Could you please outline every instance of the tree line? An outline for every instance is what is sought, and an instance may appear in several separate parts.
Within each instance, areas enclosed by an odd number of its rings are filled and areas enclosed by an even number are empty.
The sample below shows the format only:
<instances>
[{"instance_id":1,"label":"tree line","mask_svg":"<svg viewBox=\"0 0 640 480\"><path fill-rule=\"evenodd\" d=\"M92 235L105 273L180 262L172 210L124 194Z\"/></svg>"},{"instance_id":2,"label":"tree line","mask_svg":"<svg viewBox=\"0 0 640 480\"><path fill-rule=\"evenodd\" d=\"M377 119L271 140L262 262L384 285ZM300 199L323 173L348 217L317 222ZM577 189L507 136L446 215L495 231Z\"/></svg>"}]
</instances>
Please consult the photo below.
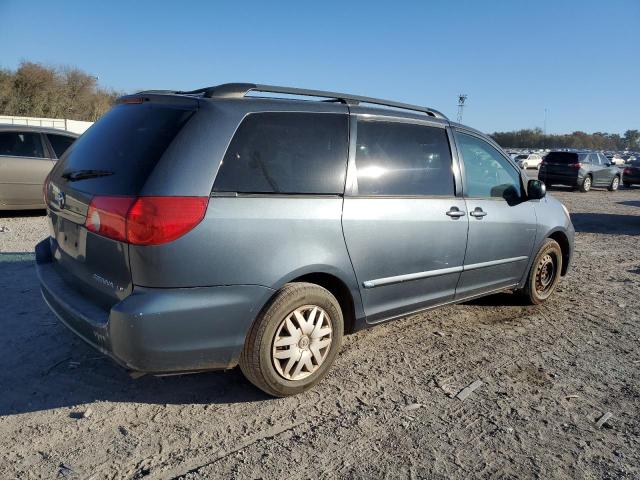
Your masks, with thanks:
<instances>
[{"instance_id":1,"label":"tree line","mask_svg":"<svg viewBox=\"0 0 640 480\"><path fill-rule=\"evenodd\" d=\"M0 115L60 118L90 121L95 121L108 110L122 93L99 87L97 83L97 78L75 67L51 67L24 60L15 71L0 68ZM640 130L627 130L624 135L597 132L592 134L578 131L569 134L553 135L546 135L540 128L505 132L496 132L491 135L504 148L576 148L602 150L640 150Z\"/></svg>"},{"instance_id":2,"label":"tree line","mask_svg":"<svg viewBox=\"0 0 640 480\"><path fill-rule=\"evenodd\" d=\"M494 140L504 148L568 148L598 150L640 150L640 130L627 130L623 135L598 132L591 134L579 131L568 134L546 134L539 128L534 129L526 129L509 132L496 132L490 135Z\"/></svg>"},{"instance_id":3,"label":"tree line","mask_svg":"<svg viewBox=\"0 0 640 480\"><path fill-rule=\"evenodd\" d=\"M77 68L69 67L50 67L33 62L23 61L15 71L0 68L0 115L59 118L89 121L95 121L109 109L120 93L99 87L97 83L97 78Z\"/></svg>"}]
</instances>

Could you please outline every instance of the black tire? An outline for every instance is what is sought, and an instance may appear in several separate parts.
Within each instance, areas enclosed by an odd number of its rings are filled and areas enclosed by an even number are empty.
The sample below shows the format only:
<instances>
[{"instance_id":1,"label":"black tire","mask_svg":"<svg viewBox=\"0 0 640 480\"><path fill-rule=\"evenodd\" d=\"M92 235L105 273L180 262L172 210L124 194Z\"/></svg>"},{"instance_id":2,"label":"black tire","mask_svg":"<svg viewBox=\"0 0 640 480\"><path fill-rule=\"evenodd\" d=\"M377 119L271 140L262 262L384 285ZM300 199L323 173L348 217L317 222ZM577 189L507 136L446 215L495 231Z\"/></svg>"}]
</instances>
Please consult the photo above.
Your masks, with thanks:
<instances>
[{"instance_id":1,"label":"black tire","mask_svg":"<svg viewBox=\"0 0 640 480\"><path fill-rule=\"evenodd\" d=\"M589 192L592 186L592 179L591 175L587 175L583 180L579 187L579 190L584 193Z\"/></svg>"},{"instance_id":2,"label":"black tire","mask_svg":"<svg viewBox=\"0 0 640 480\"><path fill-rule=\"evenodd\" d=\"M617 191L619 187L620 182L620 178L616 175L612 180L608 188L609 191Z\"/></svg>"},{"instance_id":3,"label":"black tire","mask_svg":"<svg viewBox=\"0 0 640 480\"><path fill-rule=\"evenodd\" d=\"M540 304L548 299L555 289L561 277L562 265L562 252L558 243L555 240L547 238L535 257L530 269L525 286L521 292L529 304ZM547 256L553 263L552 271L544 270L544 265L550 266L547 262ZM549 272L549 277L546 279L546 272Z\"/></svg>"},{"instance_id":4,"label":"black tire","mask_svg":"<svg viewBox=\"0 0 640 480\"><path fill-rule=\"evenodd\" d=\"M309 283L291 283L285 285L277 292L263 309L249 331L239 362L242 372L251 383L268 394L277 397L282 397L299 394L310 389L325 377L341 347L344 325L343 316L337 299L327 290L317 285ZM289 380L277 371L274 342L282 323L298 309L316 305L326 312L331 326L331 341L322 363L318 363L317 369L301 380Z\"/></svg>"}]
</instances>

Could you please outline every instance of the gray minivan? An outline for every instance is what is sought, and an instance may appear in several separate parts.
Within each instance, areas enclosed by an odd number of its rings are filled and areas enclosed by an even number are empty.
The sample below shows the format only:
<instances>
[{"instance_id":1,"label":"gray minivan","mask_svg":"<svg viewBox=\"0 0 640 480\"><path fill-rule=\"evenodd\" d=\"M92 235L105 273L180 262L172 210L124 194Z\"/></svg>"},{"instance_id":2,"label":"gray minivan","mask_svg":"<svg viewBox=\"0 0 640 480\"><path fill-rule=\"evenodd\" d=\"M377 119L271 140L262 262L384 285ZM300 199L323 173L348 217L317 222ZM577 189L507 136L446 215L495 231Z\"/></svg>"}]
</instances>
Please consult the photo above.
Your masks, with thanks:
<instances>
[{"instance_id":1,"label":"gray minivan","mask_svg":"<svg viewBox=\"0 0 640 480\"><path fill-rule=\"evenodd\" d=\"M51 173L45 187L52 236L36 246L37 267L44 299L53 311L71 330L126 368L137 373L162 374L232 368L239 364L248 380L275 397L296 394L314 386L325 375L340 349L343 334L416 312L505 290L519 291L530 304L546 301L569 266L574 232L566 207L546 194L543 182L528 179L498 145L480 132L452 122L433 109L353 95L250 84L227 84L189 92L147 91L125 97L74 144ZM258 98L255 92L267 92L280 97Z\"/></svg>"}]
</instances>

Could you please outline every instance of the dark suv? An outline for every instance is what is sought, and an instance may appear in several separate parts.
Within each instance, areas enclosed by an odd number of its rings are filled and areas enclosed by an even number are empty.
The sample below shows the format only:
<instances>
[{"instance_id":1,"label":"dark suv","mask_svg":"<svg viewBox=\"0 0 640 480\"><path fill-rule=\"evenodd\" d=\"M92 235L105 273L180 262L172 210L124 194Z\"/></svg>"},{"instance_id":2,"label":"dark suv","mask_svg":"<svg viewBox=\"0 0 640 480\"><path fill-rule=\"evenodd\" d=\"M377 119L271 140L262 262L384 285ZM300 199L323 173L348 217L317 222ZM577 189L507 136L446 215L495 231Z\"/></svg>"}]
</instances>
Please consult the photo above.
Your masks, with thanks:
<instances>
[{"instance_id":1,"label":"dark suv","mask_svg":"<svg viewBox=\"0 0 640 480\"><path fill-rule=\"evenodd\" d=\"M604 154L595 152L579 152L553 151L546 156L541 165L538 178L550 186L558 184L578 188L583 192L587 192L593 187L606 187L611 191L617 190L621 182L621 171L606 158Z\"/></svg>"},{"instance_id":2,"label":"dark suv","mask_svg":"<svg viewBox=\"0 0 640 480\"><path fill-rule=\"evenodd\" d=\"M123 98L70 148L49 176L45 190L51 236L36 247L37 268L45 301L60 319L78 335L128 369L143 373L160 374L240 367L249 380L269 394L281 396L302 392L320 381L339 352L343 334L423 310L505 290L516 290L530 303L545 302L570 264L574 232L567 210L553 197L545 196L544 183L529 179L498 145L480 132L451 122L437 110L353 95L248 84L230 84L189 92L143 92ZM260 98L249 95L255 91L272 92L290 98ZM293 100L290 94L326 98L322 101Z\"/></svg>"},{"instance_id":3,"label":"dark suv","mask_svg":"<svg viewBox=\"0 0 640 480\"><path fill-rule=\"evenodd\" d=\"M633 161L625 167L623 173L624 175L623 180L624 186L629 188L633 185L637 185L640 184L640 159L638 159Z\"/></svg>"}]
</instances>

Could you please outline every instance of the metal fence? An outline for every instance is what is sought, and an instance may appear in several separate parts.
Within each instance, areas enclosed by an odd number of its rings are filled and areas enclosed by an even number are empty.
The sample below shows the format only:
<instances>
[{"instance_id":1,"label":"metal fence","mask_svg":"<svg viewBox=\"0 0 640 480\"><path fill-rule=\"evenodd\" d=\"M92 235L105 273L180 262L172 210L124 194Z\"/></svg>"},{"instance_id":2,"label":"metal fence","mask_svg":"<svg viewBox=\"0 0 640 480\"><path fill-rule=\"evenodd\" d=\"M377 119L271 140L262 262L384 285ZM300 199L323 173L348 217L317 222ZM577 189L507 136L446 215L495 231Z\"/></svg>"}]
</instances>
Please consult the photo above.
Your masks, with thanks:
<instances>
[{"instance_id":1,"label":"metal fence","mask_svg":"<svg viewBox=\"0 0 640 480\"><path fill-rule=\"evenodd\" d=\"M90 127L94 123L92 122L80 121L76 120L30 117L0 116L0 124L23 125L38 126L52 128L56 128L69 131L80 134Z\"/></svg>"}]
</instances>

